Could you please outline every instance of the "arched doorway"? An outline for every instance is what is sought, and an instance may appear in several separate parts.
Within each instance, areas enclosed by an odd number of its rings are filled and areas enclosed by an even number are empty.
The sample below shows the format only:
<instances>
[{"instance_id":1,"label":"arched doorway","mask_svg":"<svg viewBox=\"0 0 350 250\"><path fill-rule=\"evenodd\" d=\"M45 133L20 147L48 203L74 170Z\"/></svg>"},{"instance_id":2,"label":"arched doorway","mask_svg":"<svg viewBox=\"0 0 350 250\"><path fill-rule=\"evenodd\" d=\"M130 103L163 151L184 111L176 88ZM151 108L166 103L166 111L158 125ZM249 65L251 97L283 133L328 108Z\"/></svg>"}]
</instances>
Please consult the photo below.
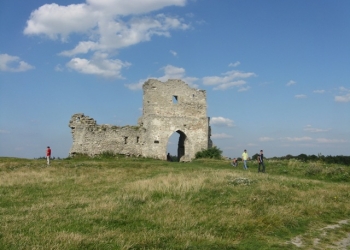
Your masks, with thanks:
<instances>
[{"instance_id":1,"label":"arched doorway","mask_svg":"<svg viewBox=\"0 0 350 250\"><path fill-rule=\"evenodd\" d=\"M185 133L179 130L178 130L175 132L169 137L167 147L167 153L170 153L171 156L176 156L174 157L176 161L180 161L181 158L184 154L185 156L185 141L187 137Z\"/></svg>"}]
</instances>

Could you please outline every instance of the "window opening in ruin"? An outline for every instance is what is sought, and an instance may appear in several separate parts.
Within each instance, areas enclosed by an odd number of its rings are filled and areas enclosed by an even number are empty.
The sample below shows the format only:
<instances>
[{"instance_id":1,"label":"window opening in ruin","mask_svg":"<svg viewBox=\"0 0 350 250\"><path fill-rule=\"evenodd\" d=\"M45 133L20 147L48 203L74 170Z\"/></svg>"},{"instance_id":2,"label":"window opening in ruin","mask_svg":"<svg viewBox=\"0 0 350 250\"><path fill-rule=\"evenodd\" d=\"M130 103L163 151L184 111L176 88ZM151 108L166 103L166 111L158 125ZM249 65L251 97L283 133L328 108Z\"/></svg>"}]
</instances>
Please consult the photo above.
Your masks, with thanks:
<instances>
[{"instance_id":1,"label":"window opening in ruin","mask_svg":"<svg viewBox=\"0 0 350 250\"><path fill-rule=\"evenodd\" d=\"M178 96L175 96L174 94L173 99L173 103L176 104L178 103Z\"/></svg>"},{"instance_id":2,"label":"window opening in ruin","mask_svg":"<svg viewBox=\"0 0 350 250\"><path fill-rule=\"evenodd\" d=\"M155 140L154 143L159 144L159 141L157 140Z\"/></svg>"},{"instance_id":3,"label":"window opening in ruin","mask_svg":"<svg viewBox=\"0 0 350 250\"><path fill-rule=\"evenodd\" d=\"M136 137L136 143L139 143L139 137Z\"/></svg>"},{"instance_id":4,"label":"window opening in ruin","mask_svg":"<svg viewBox=\"0 0 350 250\"><path fill-rule=\"evenodd\" d=\"M127 144L128 137L124 137L124 144Z\"/></svg>"},{"instance_id":5,"label":"window opening in ruin","mask_svg":"<svg viewBox=\"0 0 350 250\"><path fill-rule=\"evenodd\" d=\"M185 155L185 143L186 135L181 131L179 130L175 132L169 137L167 145L167 150L166 154L169 153L173 160L174 161L179 161L182 156Z\"/></svg>"}]
</instances>

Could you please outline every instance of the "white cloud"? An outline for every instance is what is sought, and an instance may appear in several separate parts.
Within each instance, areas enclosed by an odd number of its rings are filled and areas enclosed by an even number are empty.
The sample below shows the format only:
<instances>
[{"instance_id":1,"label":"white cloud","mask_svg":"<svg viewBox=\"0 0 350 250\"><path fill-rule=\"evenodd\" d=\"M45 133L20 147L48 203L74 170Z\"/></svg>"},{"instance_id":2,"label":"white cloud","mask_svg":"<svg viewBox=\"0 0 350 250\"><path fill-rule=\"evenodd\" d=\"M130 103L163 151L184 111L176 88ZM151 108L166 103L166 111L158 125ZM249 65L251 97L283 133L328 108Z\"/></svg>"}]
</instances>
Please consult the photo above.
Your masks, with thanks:
<instances>
[{"instance_id":1,"label":"white cloud","mask_svg":"<svg viewBox=\"0 0 350 250\"><path fill-rule=\"evenodd\" d=\"M229 71L221 75L224 75L222 76L212 76L204 77L202 78L204 86L205 85L215 85L214 90L224 90L233 87L239 87L247 83L243 80L237 80L243 78L243 79L251 77L256 76L256 74L251 72L244 72L233 70L234 71Z\"/></svg>"},{"instance_id":2,"label":"white cloud","mask_svg":"<svg viewBox=\"0 0 350 250\"><path fill-rule=\"evenodd\" d=\"M252 87L249 86L245 86L247 87L242 87L238 89L238 92L242 92L247 91Z\"/></svg>"},{"instance_id":3,"label":"white cloud","mask_svg":"<svg viewBox=\"0 0 350 250\"><path fill-rule=\"evenodd\" d=\"M187 83L190 86L194 88L196 88L199 86L193 82L195 82L199 79L195 77L190 77L186 76L186 72L184 68L182 68L176 67L172 65L168 65L162 68L164 71L164 76L157 78L159 80L164 82L170 79L180 79Z\"/></svg>"},{"instance_id":4,"label":"white cloud","mask_svg":"<svg viewBox=\"0 0 350 250\"><path fill-rule=\"evenodd\" d=\"M146 1L130 0L126 1L118 0L87 0L86 3L63 6L56 4L45 4L32 12L23 33L29 35L43 35L53 39L60 39L63 41L68 41L69 36L74 33L87 35L88 41L80 41L74 49L61 52L61 55L70 56L96 50L104 52L130 46L145 41L149 41L153 35L164 36L170 36L169 31L175 29L189 29L188 25L184 23L182 19L162 14L151 16L138 16L170 6L184 6L187 0L150 0Z\"/></svg>"},{"instance_id":5,"label":"white cloud","mask_svg":"<svg viewBox=\"0 0 350 250\"><path fill-rule=\"evenodd\" d=\"M63 67L59 64L55 66L55 71L60 72L64 71L63 70Z\"/></svg>"},{"instance_id":6,"label":"white cloud","mask_svg":"<svg viewBox=\"0 0 350 250\"><path fill-rule=\"evenodd\" d=\"M232 70L234 71L229 71L223 74L225 76L221 77L217 76L204 77L203 80L203 84L206 85L217 85L229 82L233 80L233 79L244 78L248 78L256 75L254 74L256 73L248 73Z\"/></svg>"},{"instance_id":7,"label":"white cloud","mask_svg":"<svg viewBox=\"0 0 350 250\"><path fill-rule=\"evenodd\" d=\"M212 134L211 138L214 139L222 139L231 138L233 137L224 133L220 133L218 134Z\"/></svg>"},{"instance_id":8,"label":"white cloud","mask_svg":"<svg viewBox=\"0 0 350 250\"><path fill-rule=\"evenodd\" d=\"M240 65L241 63L238 61L234 62L236 63L231 63L230 62L229 67L236 67Z\"/></svg>"},{"instance_id":9,"label":"white cloud","mask_svg":"<svg viewBox=\"0 0 350 250\"><path fill-rule=\"evenodd\" d=\"M46 4L33 11L30 16L29 20L27 20L27 25L24 30L24 34L29 35L45 35L52 39L61 38L62 41L66 41L71 33L84 33L90 29L94 28L97 24L98 18L98 13L85 4L73 4L66 6L61 6L55 3L50 4Z\"/></svg>"},{"instance_id":10,"label":"white cloud","mask_svg":"<svg viewBox=\"0 0 350 250\"><path fill-rule=\"evenodd\" d=\"M146 0L148 1L130 0L126 1L122 0L87 0L86 2L93 8L97 10L103 11L112 15L130 15L147 13L153 11L161 9L165 7L172 6L183 6L186 4L186 0Z\"/></svg>"},{"instance_id":11,"label":"white cloud","mask_svg":"<svg viewBox=\"0 0 350 250\"><path fill-rule=\"evenodd\" d=\"M310 137L284 137L286 138L281 138L282 140L286 140L292 142L301 142L308 141L312 141L312 138Z\"/></svg>"},{"instance_id":12,"label":"white cloud","mask_svg":"<svg viewBox=\"0 0 350 250\"><path fill-rule=\"evenodd\" d=\"M335 101L338 102L350 102L350 89L348 89L344 87L340 87L339 89L341 93L340 95L336 96L335 97Z\"/></svg>"},{"instance_id":13,"label":"white cloud","mask_svg":"<svg viewBox=\"0 0 350 250\"><path fill-rule=\"evenodd\" d=\"M315 128L310 125L307 125L304 129L304 131L315 133L323 132L327 132L331 130L329 129L323 129Z\"/></svg>"},{"instance_id":14,"label":"white cloud","mask_svg":"<svg viewBox=\"0 0 350 250\"><path fill-rule=\"evenodd\" d=\"M89 31L94 33L90 41L80 41L78 45L74 49L61 52L60 55L73 56L80 53L87 53L90 51L101 51L106 52L123 48L143 42L151 40L152 36L161 36L170 37L170 30L177 29L188 29L187 25L183 23L181 19L165 16L164 14L160 14L153 17L134 17L130 20L124 21L120 19L118 21L102 19L98 21L98 29Z\"/></svg>"},{"instance_id":15,"label":"white cloud","mask_svg":"<svg viewBox=\"0 0 350 250\"><path fill-rule=\"evenodd\" d=\"M17 56L13 56L6 54L0 54L0 71L15 72L23 72L34 68L35 67L23 61L18 57Z\"/></svg>"},{"instance_id":16,"label":"white cloud","mask_svg":"<svg viewBox=\"0 0 350 250\"><path fill-rule=\"evenodd\" d=\"M226 83L221 84L216 87L213 88L213 90L224 90L229 88L234 87L240 86L245 84L247 83L243 80L237 80L239 81L234 81Z\"/></svg>"},{"instance_id":17,"label":"white cloud","mask_svg":"<svg viewBox=\"0 0 350 250\"><path fill-rule=\"evenodd\" d=\"M93 74L105 77L118 78L122 78L120 72L122 68L130 66L130 63L124 62L117 59L113 60L112 59L108 59L108 55L103 53L95 53L92 59L90 60L79 58L75 58L71 59L71 61L67 63L67 67L68 67L78 72L85 74Z\"/></svg>"},{"instance_id":18,"label":"white cloud","mask_svg":"<svg viewBox=\"0 0 350 250\"><path fill-rule=\"evenodd\" d=\"M9 134L10 132L9 131L0 129L0 134Z\"/></svg>"},{"instance_id":19,"label":"white cloud","mask_svg":"<svg viewBox=\"0 0 350 250\"><path fill-rule=\"evenodd\" d=\"M222 117L212 117L210 121L211 125L225 126L229 127L233 127L234 125L234 121L230 119Z\"/></svg>"},{"instance_id":20,"label":"white cloud","mask_svg":"<svg viewBox=\"0 0 350 250\"><path fill-rule=\"evenodd\" d=\"M318 145L314 143L332 144L341 143L346 143L349 141L342 139L334 139L320 138L314 139L310 137L287 137L283 138L279 138L283 141L294 142L298 142L302 143L301 146L307 146L314 147ZM306 144L305 144L306 142L310 142Z\"/></svg>"},{"instance_id":21,"label":"white cloud","mask_svg":"<svg viewBox=\"0 0 350 250\"><path fill-rule=\"evenodd\" d=\"M350 93L340 96L335 96L335 101L338 102L350 102Z\"/></svg>"},{"instance_id":22,"label":"white cloud","mask_svg":"<svg viewBox=\"0 0 350 250\"><path fill-rule=\"evenodd\" d=\"M186 82L190 87L194 88L198 88L198 84L193 83L199 80L197 79L199 78L193 77L185 77L181 79Z\"/></svg>"},{"instance_id":23,"label":"white cloud","mask_svg":"<svg viewBox=\"0 0 350 250\"><path fill-rule=\"evenodd\" d=\"M204 85L215 85L214 90L224 90L228 88L235 87L240 87L238 91L245 91L251 88L245 85L246 81L238 79L240 78L248 78L254 76L256 76L255 73L247 72L234 71L230 71L223 74L225 76L221 77L216 76L206 77L202 78ZM164 75L160 77L148 77L147 79L154 78L152 79L157 79L163 82L167 81L169 79L180 79L186 82L190 86L194 88L198 88L198 85L194 83L199 79L195 77L190 77L186 76L186 72L184 68L178 67L172 65L168 65L160 69L164 71ZM125 86L132 90L141 89L143 83L139 82L138 83L126 84Z\"/></svg>"},{"instance_id":24,"label":"white cloud","mask_svg":"<svg viewBox=\"0 0 350 250\"><path fill-rule=\"evenodd\" d=\"M194 13L187 13L186 16L190 18L194 18L195 17Z\"/></svg>"},{"instance_id":25,"label":"white cloud","mask_svg":"<svg viewBox=\"0 0 350 250\"><path fill-rule=\"evenodd\" d=\"M313 93L321 94L325 93L325 90L314 90Z\"/></svg>"},{"instance_id":26,"label":"white cloud","mask_svg":"<svg viewBox=\"0 0 350 250\"><path fill-rule=\"evenodd\" d=\"M315 140L319 143L345 143L348 141L341 139L329 139L323 138L319 138Z\"/></svg>"},{"instance_id":27,"label":"white cloud","mask_svg":"<svg viewBox=\"0 0 350 250\"><path fill-rule=\"evenodd\" d=\"M233 70L228 72L224 73L222 77L214 76L206 77L202 78L204 85L214 85L214 90L224 90L233 87L239 87L238 91L246 91L250 89L250 86L246 86L246 81L239 78L247 78L252 77L257 75L251 72L242 72ZM190 86L194 88L198 88L198 85L194 83L199 79L195 77L190 77L186 76L186 72L184 68L178 67L172 65L168 65L160 69L164 71L164 75L160 77L149 77L145 80L152 78L153 79L157 79L163 82L167 81L169 79L180 79L186 82ZM125 86L132 90L141 89L143 83L139 82L138 83L126 84Z\"/></svg>"},{"instance_id":28,"label":"white cloud","mask_svg":"<svg viewBox=\"0 0 350 250\"><path fill-rule=\"evenodd\" d=\"M177 52L176 52L172 50L170 50L170 53L174 56L176 57L177 56Z\"/></svg>"},{"instance_id":29,"label":"white cloud","mask_svg":"<svg viewBox=\"0 0 350 250\"><path fill-rule=\"evenodd\" d=\"M144 83L149 79L151 78L146 78L148 79L142 79L138 81L140 82L131 84L125 84L124 86L130 89L131 90L135 91L137 90L141 90Z\"/></svg>"},{"instance_id":30,"label":"white cloud","mask_svg":"<svg viewBox=\"0 0 350 250\"><path fill-rule=\"evenodd\" d=\"M88 41L81 41L83 42L79 42L79 44L73 49L68 51L64 51L58 54L64 56L68 56L70 57L79 54L83 54L87 53L91 50L96 50L94 49L98 48L98 44L96 42Z\"/></svg>"},{"instance_id":31,"label":"white cloud","mask_svg":"<svg viewBox=\"0 0 350 250\"><path fill-rule=\"evenodd\" d=\"M142 89L142 87L143 83L149 79L156 79L160 81L165 82L170 79L180 79L187 83L187 84L193 88L198 88L198 85L194 83L199 79L195 77L190 77L186 76L186 72L184 68L176 67L172 65L168 65L160 69L164 71L164 75L160 77L149 77L145 79L141 79L139 82L130 84L125 84L125 86L131 90L138 90Z\"/></svg>"},{"instance_id":32,"label":"white cloud","mask_svg":"<svg viewBox=\"0 0 350 250\"><path fill-rule=\"evenodd\" d=\"M264 142L270 141L274 141L274 138L266 137L261 137L260 136L259 141Z\"/></svg>"},{"instance_id":33,"label":"white cloud","mask_svg":"<svg viewBox=\"0 0 350 250\"><path fill-rule=\"evenodd\" d=\"M169 37L172 30L185 30L189 28L182 18L161 14L153 14L153 12L166 7L175 6L184 6L187 0L149 0L145 1L133 0L124 1L122 0L86 0L86 2L81 4L59 5L55 3L49 4L45 4L32 12L23 31L25 35L42 35L54 40L59 39L64 42L69 42L69 37L73 34L78 34L82 37L72 49L63 51L58 54L62 56L75 57L68 62L67 66L79 72L87 74L94 74L109 77L121 77L120 69L126 66L126 64L110 56L102 61L96 63L96 58L87 58L83 56L76 57L79 54L85 54L93 52L94 54L108 53L108 55L115 55L117 50L146 41L150 41L153 36L162 36Z\"/></svg>"},{"instance_id":34,"label":"white cloud","mask_svg":"<svg viewBox=\"0 0 350 250\"><path fill-rule=\"evenodd\" d=\"M292 80L290 80L286 85L286 86L290 86L296 84L296 82Z\"/></svg>"},{"instance_id":35,"label":"white cloud","mask_svg":"<svg viewBox=\"0 0 350 250\"><path fill-rule=\"evenodd\" d=\"M297 94L299 95L295 95L295 98L299 99L303 99L307 97L306 95L302 94Z\"/></svg>"},{"instance_id":36,"label":"white cloud","mask_svg":"<svg viewBox=\"0 0 350 250\"><path fill-rule=\"evenodd\" d=\"M180 79L184 77L185 75L185 70L184 68L176 67L172 65L168 65L162 68L162 69L164 72L164 76L157 78L161 81L166 81L169 79Z\"/></svg>"}]
</instances>

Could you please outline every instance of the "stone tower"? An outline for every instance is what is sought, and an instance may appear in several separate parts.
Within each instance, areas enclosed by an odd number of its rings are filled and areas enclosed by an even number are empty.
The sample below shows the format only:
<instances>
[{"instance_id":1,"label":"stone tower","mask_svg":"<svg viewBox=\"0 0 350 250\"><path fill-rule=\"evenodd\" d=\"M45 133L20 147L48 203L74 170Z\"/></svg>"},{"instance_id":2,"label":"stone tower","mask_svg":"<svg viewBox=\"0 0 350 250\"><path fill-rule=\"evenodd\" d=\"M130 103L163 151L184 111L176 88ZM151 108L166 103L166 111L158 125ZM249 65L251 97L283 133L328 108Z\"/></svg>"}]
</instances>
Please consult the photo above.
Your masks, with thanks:
<instances>
[{"instance_id":1,"label":"stone tower","mask_svg":"<svg viewBox=\"0 0 350 250\"><path fill-rule=\"evenodd\" d=\"M209 119L206 113L206 91L200 90L189 87L186 83L180 80L171 79L164 83L154 79L150 79L143 84L143 115L139 119L137 126L128 126L120 127L108 125L97 125L95 120L80 114L76 114L72 116L69 126L72 129L73 145L69 154L83 153L93 155L101 153L105 151L111 151L118 154L134 155L166 160L167 146L170 136L174 133L179 133L178 152L178 157L179 161L189 161L195 157L196 152L207 149L211 146Z\"/></svg>"}]
</instances>

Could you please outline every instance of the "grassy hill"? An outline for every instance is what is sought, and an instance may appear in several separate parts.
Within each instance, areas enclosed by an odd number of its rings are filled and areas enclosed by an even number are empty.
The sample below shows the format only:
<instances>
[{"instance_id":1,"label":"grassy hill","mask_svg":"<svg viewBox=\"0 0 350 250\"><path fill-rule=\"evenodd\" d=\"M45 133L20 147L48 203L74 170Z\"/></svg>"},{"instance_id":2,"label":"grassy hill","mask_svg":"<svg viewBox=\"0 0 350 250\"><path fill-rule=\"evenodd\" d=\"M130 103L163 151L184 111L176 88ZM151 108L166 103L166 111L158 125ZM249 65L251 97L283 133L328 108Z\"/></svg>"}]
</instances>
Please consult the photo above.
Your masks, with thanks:
<instances>
[{"instance_id":1,"label":"grassy hill","mask_svg":"<svg viewBox=\"0 0 350 250\"><path fill-rule=\"evenodd\" d=\"M138 158L125 158L121 156L94 158L79 157L72 159L53 160L50 167L46 167L46 160L34 160L10 158L0 158L0 249L221 249L350 249L350 167L342 165L327 165L317 162L306 163L296 160L266 160L266 173L257 173L257 162L250 162L248 171L243 170L242 163L236 168L231 167L228 161L220 160L196 160L190 163L177 163Z\"/></svg>"}]
</instances>

